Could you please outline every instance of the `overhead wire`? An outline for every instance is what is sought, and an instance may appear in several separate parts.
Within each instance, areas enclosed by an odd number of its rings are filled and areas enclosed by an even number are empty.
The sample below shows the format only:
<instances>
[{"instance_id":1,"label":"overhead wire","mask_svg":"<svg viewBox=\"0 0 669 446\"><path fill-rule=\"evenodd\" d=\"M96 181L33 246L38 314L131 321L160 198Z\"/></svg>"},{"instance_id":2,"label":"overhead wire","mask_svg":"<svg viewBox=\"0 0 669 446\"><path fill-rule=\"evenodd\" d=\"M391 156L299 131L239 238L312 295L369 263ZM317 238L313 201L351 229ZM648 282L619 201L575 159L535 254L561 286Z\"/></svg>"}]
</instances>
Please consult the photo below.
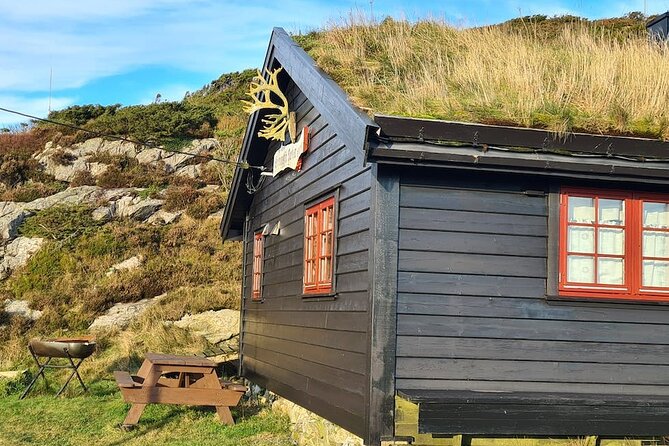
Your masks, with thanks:
<instances>
[{"instance_id":1,"label":"overhead wire","mask_svg":"<svg viewBox=\"0 0 669 446\"><path fill-rule=\"evenodd\" d=\"M165 150L166 152L181 154L193 157L206 159L218 162L234 165L242 169L256 169L262 171L267 169L263 166L250 165L247 161L235 161L216 157L209 155L205 155L195 154L175 149L166 149L158 144L121 136L108 134L67 123L39 117L3 107L0 107L0 111L20 116L37 121L43 122L76 130L85 132L94 136L108 139L131 143L149 148Z\"/></svg>"}]
</instances>

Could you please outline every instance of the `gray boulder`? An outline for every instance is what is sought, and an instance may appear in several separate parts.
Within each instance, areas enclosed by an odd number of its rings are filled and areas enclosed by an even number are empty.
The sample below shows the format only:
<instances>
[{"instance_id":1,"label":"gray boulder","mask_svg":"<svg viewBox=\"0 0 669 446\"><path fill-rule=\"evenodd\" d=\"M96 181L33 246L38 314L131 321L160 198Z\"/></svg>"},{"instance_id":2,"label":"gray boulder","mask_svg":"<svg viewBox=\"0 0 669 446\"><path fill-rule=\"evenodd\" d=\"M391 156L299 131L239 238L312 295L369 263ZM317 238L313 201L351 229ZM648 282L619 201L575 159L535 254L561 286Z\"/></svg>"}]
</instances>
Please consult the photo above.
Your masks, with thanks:
<instances>
[{"instance_id":1,"label":"gray boulder","mask_svg":"<svg viewBox=\"0 0 669 446\"><path fill-rule=\"evenodd\" d=\"M69 188L48 197L40 198L28 203L22 204L20 208L30 211L37 211L46 209L57 205L60 206L64 205L73 206L84 204L93 204L102 197L102 188L95 186L81 186L79 187Z\"/></svg>"},{"instance_id":2,"label":"gray boulder","mask_svg":"<svg viewBox=\"0 0 669 446\"><path fill-rule=\"evenodd\" d=\"M169 212L161 209L154 214L146 220L146 222L155 225L165 225L174 223L178 221L182 215L184 211Z\"/></svg>"},{"instance_id":3,"label":"gray boulder","mask_svg":"<svg viewBox=\"0 0 669 446\"><path fill-rule=\"evenodd\" d=\"M98 221L107 221L111 220L114 216L115 205L113 204L106 206L101 206L97 208L92 212L92 216L93 220Z\"/></svg>"},{"instance_id":4,"label":"gray boulder","mask_svg":"<svg viewBox=\"0 0 669 446\"><path fill-rule=\"evenodd\" d=\"M162 299L166 295L164 294L155 297L141 300L137 302L127 303L119 303L110 308L105 314L95 319L89 327L89 331L100 331L114 329L124 329L136 318L140 316L147 310Z\"/></svg>"},{"instance_id":5,"label":"gray boulder","mask_svg":"<svg viewBox=\"0 0 669 446\"><path fill-rule=\"evenodd\" d=\"M131 257L119 263L112 265L105 275L110 276L120 271L126 271L135 269L139 267L143 264L144 260L144 256L140 254L136 256Z\"/></svg>"},{"instance_id":6,"label":"gray boulder","mask_svg":"<svg viewBox=\"0 0 669 446\"><path fill-rule=\"evenodd\" d=\"M45 242L43 238L38 238L18 237L6 245L0 248L0 280L4 280L16 269L26 264L32 255L33 255L42 247Z\"/></svg>"},{"instance_id":7,"label":"gray boulder","mask_svg":"<svg viewBox=\"0 0 669 446\"><path fill-rule=\"evenodd\" d=\"M210 344L217 344L235 337L239 334L239 310L223 309L216 311L212 310L193 315L186 315L179 320L171 323L178 327L205 338Z\"/></svg>"},{"instance_id":8,"label":"gray boulder","mask_svg":"<svg viewBox=\"0 0 669 446\"><path fill-rule=\"evenodd\" d=\"M144 221L160 209L164 202L164 200L135 197L130 197L126 196L116 201L116 215L122 217L127 217L139 221Z\"/></svg>"},{"instance_id":9,"label":"gray boulder","mask_svg":"<svg viewBox=\"0 0 669 446\"><path fill-rule=\"evenodd\" d=\"M189 145L179 150L186 153L174 153L163 158L167 171L172 172L176 171L194 158L192 155L208 153L215 148L218 143L215 138L208 138L206 139L196 140L192 141ZM197 160L204 162L204 159Z\"/></svg>"},{"instance_id":10,"label":"gray boulder","mask_svg":"<svg viewBox=\"0 0 669 446\"><path fill-rule=\"evenodd\" d=\"M4 311L11 317L19 316L28 319L32 320L36 320L42 315L42 311L30 309L28 301L22 300L16 300L6 299L4 302Z\"/></svg>"},{"instance_id":11,"label":"gray boulder","mask_svg":"<svg viewBox=\"0 0 669 446\"><path fill-rule=\"evenodd\" d=\"M197 164L187 165L180 168L176 170L175 175L180 176L187 177L195 179L201 176L202 169L201 165Z\"/></svg>"},{"instance_id":12,"label":"gray boulder","mask_svg":"<svg viewBox=\"0 0 669 446\"><path fill-rule=\"evenodd\" d=\"M18 234L18 229L21 224L31 213L31 212L25 210L18 206L0 206L5 208L0 213L0 238L4 241L14 239ZM5 204L9 202L1 202Z\"/></svg>"}]
</instances>

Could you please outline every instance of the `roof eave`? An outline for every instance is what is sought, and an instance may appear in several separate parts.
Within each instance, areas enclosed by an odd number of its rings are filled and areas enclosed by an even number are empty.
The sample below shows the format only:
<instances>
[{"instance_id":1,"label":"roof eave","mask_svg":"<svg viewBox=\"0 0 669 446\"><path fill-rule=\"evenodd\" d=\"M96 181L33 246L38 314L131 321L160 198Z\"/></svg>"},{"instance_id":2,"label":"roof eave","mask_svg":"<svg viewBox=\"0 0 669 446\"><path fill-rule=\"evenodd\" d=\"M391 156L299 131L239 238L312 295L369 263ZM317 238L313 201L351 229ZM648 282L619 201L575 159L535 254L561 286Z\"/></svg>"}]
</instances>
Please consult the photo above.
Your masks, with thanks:
<instances>
[{"instance_id":1,"label":"roof eave","mask_svg":"<svg viewBox=\"0 0 669 446\"><path fill-rule=\"evenodd\" d=\"M365 147L369 133L378 126L366 114L352 105L342 88L316 65L312 58L290 37L284 29L278 27L273 29L262 70L273 66L277 61L285 71L330 125L334 127L337 134L348 147L357 147L362 151ZM223 218L221 224L221 233L223 241L239 235L243 227L243 219L241 215L240 193L245 193L241 188L248 172L238 167L235 171ZM239 161L245 161L249 156L252 142L256 140L259 113L255 112L249 119L240 153Z\"/></svg>"}]
</instances>

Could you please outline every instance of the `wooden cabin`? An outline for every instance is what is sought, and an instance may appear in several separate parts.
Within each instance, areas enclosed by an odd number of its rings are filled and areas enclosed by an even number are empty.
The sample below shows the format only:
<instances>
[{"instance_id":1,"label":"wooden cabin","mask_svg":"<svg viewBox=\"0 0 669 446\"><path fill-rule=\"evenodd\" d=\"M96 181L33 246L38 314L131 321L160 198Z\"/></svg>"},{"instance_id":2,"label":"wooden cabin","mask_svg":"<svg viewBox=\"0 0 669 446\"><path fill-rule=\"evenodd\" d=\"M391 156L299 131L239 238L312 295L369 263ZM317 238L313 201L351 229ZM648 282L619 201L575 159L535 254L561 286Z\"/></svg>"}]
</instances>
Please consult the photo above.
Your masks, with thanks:
<instances>
[{"instance_id":1,"label":"wooden cabin","mask_svg":"<svg viewBox=\"0 0 669 446\"><path fill-rule=\"evenodd\" d=\"M267 111L251 114L239 160L254 166L265 166L274 176L253 168L236 170L221 229L223 238L244 240L241 317L241 375L362 437L368 446L403 437L398 426L397 404L408 402L417 406L417 433L435 436L645 437L669 435L669 148L669 144L658 140L585 134L556 135L542 130L386 116L371 117L352 106L345 94L281 28L273 31L263 69L275 73L298 129L308 128L309 142L296 170L272 171L284 142L259 137Z\"/></svg>"}]
</instances>

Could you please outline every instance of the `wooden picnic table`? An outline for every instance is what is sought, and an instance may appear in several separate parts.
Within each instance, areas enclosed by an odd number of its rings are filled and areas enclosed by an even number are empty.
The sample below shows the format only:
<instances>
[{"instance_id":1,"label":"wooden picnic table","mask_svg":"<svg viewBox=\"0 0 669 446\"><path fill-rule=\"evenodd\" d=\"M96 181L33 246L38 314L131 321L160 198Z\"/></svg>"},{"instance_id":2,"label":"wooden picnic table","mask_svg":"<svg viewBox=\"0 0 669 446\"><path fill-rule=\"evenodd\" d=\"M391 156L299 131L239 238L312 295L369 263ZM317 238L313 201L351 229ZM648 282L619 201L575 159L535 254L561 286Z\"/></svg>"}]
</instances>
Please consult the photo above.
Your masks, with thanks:
<instances>
[{"instance_id":1,"label":"wooden picnic table","mask_svg":"<svg viewBox=\"0 0 669 446\"><path fill-rule=\"evenodd\" d=\"M133 426L138 422L146 405L152 403L215 406L220 422L232 425L234 421L229 408L237 405L241 397L246 390L245 386L220 381L216 373L216 364L208 359L197 357L147 353L144 361L137 374L133 377L127 371L115 371L114 376L125 401L133 403L122 425Z\"/></svg>"}]
</instances>

